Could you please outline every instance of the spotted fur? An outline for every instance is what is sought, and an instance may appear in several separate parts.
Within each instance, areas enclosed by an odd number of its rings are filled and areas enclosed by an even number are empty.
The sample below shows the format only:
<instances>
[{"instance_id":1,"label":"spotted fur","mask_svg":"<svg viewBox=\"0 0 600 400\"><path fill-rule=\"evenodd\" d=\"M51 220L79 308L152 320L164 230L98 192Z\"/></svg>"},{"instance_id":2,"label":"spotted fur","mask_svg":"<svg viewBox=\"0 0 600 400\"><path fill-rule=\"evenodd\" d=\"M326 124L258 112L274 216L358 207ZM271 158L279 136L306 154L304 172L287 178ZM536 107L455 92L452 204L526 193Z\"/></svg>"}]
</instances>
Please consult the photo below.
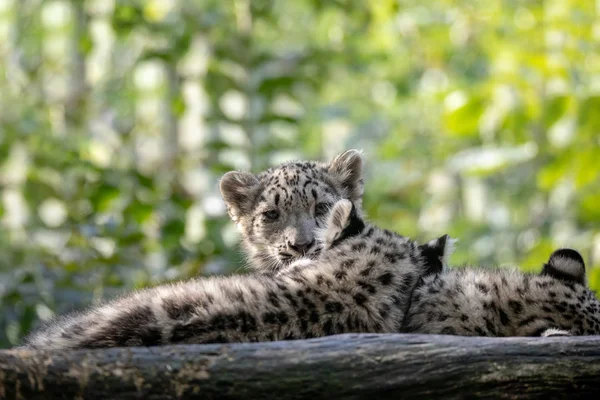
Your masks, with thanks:
<instances>
[{"instance_id":1,"label":"spotted fur","mask_svg":"<svg viewBox=\"0 0 600 400\"><path fill-rule=\"evenodd\" d=\"M600 334L600 303L593 292L586 286L584 261L579 253L570 249L561 249L553 253L539 275L526 274L515 269L494 269L478 268L448 269L424 278L422 283L414 292L403 330L405 332L475 336L540 336L591 335Z\"/></svg>"},{"instance_id":2,"label":"spotted fur","mask_svg":"<svg viewBox=\"0 0 600 400\"><path fill-rule=\"evenodd\" d=\"M319 235L323 249L319 257L298 268L292 268L274 276L258 274L200 279L155 287L137 292L78 313L58 318L26 339L26 347L37 349L63 349L129 346L150 346L181 343L208 343L241 342L298 339L353 332L377 333L398 332L404 318L410 295L419 279L432 269L426 263L426 258L433 260L441 268L440 257L446 241L436 241L420 246L407 238L363 222L356 208L347 200L340 200L332 207L327 224L327 232ZM432 257L432 247L438 247L437 256Z\"/></svg>"},{"instance_id":3,"label":"spotted fur","mask_svg":"<svg viewBox=\"0 0 600 400\"><path fill-rule=\"evenodd\" d=\"M600 303L594 294L587 288L584 260L577 251L570 249L561 249L554 252L539 275L526 274L517 270L479 268L449 269L446 265L455 241L445 235L420 247L425 263L425 271L411 297L401 332L477 336L539 336L543 337L600 334ZM349 215L332 213L327 229L320 233L322 242L333 246L343 241L361 221L354 213ZM304 265L291 265L301 269Z\"/></svg>"},{"instance_id":4,"label":"spotted fur","mask_svg":"<svg viewBox=\"0 0 600 400\"><path fill-rule=\"evenodd\" d=\"M246 172L231 171L223 176L220 183L220 189L230 216L240 231L244 248L252 268L262 272L275 272L301 257L315 258L321 249L315 237L316 230L323 226L328 211L335 202L341 199L347 199L353 202L360 214L363 191L363 164L361 154L358 150L348 150L327 163L308 161L288 162L256 175Z\"/></svg>"}]
</instances>

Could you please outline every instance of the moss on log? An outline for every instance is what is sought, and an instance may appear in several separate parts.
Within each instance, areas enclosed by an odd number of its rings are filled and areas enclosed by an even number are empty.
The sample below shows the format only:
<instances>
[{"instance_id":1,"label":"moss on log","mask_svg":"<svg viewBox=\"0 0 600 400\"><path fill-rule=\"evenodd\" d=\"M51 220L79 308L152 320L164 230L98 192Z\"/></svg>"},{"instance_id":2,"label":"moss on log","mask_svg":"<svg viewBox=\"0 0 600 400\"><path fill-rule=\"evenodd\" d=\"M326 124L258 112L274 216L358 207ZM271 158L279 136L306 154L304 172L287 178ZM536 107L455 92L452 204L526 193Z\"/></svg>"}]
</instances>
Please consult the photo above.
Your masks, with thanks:
<instances>
[{"instance_id":1,"label":"moss on log","mask_svg":"<svg viewBox=\"0 0 600 400\"><path fill-rule=\"evenodd\" d=\"M213 399L251 399L256 398L299 399L356 399L511 398L600 398L600 337L534 338L475 338L427 335L382 335L363 334L332 336L318 339L297 341L218 345L186 345L144 348L131 348L50 352L19 350L0 350L0 398L13 399Z\"/></svg>"}]
</instances>

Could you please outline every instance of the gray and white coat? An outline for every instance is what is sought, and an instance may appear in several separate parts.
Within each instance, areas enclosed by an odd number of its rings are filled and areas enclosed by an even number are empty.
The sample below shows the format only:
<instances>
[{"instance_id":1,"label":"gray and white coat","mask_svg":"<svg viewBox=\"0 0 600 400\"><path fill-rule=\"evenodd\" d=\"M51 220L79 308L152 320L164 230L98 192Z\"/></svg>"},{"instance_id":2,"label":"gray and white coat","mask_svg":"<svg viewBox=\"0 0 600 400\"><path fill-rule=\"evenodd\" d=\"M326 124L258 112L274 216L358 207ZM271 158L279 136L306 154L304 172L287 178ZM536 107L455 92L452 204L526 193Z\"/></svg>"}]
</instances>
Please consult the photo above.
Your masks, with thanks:
<instances>
[{"instance_id":1,"label":"gray and white coat","mask_svg":"<svg viewBox=\"0 0 600 400\"><path fill-rule=\"evenodd\" d=\"M83 311L57 318L27 338L24 346L35 349L65 349L134 346L151 346L182 343L218 343L302 339L349 332L382 333L399 332L413 290L418 281L432 269L430 262L438 269L446 238L421 246L405 237L364 223L349 200L340 200L332 207L325 228L318 236L323 250L318 258L273 276L259 274L199 279L160 286L135 292Z\"/></svg>"}]
</instances>

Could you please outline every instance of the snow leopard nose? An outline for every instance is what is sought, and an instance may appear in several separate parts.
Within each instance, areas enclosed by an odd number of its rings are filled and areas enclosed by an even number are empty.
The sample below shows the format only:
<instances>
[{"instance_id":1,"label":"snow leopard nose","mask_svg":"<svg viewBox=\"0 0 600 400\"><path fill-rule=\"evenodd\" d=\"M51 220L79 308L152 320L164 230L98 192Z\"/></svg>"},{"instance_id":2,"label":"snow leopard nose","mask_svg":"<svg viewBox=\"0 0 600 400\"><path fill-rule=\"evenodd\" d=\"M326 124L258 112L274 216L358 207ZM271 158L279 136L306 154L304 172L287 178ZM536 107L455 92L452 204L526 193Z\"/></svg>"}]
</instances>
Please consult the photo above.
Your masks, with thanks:
<instances>
[{"instance_id":1,"label":"snow leopard nose","mask_svg":"<svg viewBox=\"0 0 600 400\"><path fill-rule=\"evenodd\" d=\"M295 241L293 242L288 240L287 243L287 247L292 250L298 253L305 253L315 244L315 240L313 239L309 242L308 240L304 241Z\"/></svg>"}]
</instances>

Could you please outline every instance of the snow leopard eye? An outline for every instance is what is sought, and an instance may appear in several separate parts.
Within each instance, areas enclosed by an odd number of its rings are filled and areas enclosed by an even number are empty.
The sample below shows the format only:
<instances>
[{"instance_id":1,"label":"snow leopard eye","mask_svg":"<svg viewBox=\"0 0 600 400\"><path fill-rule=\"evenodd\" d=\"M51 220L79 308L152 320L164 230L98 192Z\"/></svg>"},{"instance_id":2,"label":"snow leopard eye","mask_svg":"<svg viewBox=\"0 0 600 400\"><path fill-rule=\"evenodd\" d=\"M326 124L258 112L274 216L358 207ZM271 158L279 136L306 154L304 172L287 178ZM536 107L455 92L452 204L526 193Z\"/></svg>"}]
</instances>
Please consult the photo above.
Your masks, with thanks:
<instances>
[{"instance_id":1,"label":"snow leopard eye","mask_svg":"<svg viewBox=\"0 0 600 400\"><path fill-rule=\"evenodd\" d=\"M332 204L330 203L320 203L315 206L315 215L316 217L320 217L325 216L332 206Z\"/></svg>"},{"instance_id":2,"label":"snow leopard eye","mask_svg":"<svg viewBox=\"0 0 600 400\"><path fill-rule=\"evenodd\" d=\"M269 210L265 212L264 211L263 216L268 220L273 221L277 220L279 216L279 212L276 210Z\"/></svg>"}]
</instances>

